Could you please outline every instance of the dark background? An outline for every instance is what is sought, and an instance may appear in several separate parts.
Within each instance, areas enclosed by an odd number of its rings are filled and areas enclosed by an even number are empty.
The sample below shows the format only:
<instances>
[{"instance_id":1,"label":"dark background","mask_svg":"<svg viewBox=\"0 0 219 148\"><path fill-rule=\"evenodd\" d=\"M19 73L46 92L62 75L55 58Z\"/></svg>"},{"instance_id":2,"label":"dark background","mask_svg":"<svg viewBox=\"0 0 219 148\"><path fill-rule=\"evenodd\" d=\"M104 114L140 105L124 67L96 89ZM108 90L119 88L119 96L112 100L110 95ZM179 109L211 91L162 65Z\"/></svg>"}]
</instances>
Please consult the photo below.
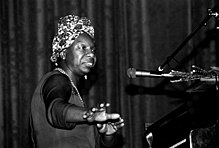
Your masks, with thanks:
<instances>
[{"instance_id":1,"label":"dark background","mask_svg":"<svg viewBox=\"0 0 219 148\"><path fill-rule=\"evenodd\" d=\"M125 126L119 133L123 139L121 142L123 148L140 148L144 146L144 130L145 123L149 124L155 122L165 115L173 110L183 103L188 99L183 94L192 82L172 83L163 78L152 78L148 77L129 79L126 74L127 69L131 67L144 70L157 70L175 50L189 34L196 29L208 14L208 8L211 8L218 4L218 0L124 0L12 0L2 0L0 3L1 10L0 17L1 22L0 27L1 34L0 41L0 71L0 144L2 147L15 148L20 148L29 147L30 142L29 139L28 116L30 107L31 96L38 82L43 75L51 69L49 58L51 53L51 44L53 37L56 33L57 21L59 17L71 14L88 17L95 28L95 32L97 47L97 54L98 62L93 72L88 76L88 80L85 82L86 86L83 90L84 99L89 97L88 105L93 106L105 100L111 104L110 112L119 112L125 121ZM218 66L218 49L219 44L217 27L219 23L213 16L208 21L182 49L165 67L164 72L169 72L171 69L183 71L190 71L193 64L204 69L209 70L211 66Z\"/></svg>"}]
</instances>

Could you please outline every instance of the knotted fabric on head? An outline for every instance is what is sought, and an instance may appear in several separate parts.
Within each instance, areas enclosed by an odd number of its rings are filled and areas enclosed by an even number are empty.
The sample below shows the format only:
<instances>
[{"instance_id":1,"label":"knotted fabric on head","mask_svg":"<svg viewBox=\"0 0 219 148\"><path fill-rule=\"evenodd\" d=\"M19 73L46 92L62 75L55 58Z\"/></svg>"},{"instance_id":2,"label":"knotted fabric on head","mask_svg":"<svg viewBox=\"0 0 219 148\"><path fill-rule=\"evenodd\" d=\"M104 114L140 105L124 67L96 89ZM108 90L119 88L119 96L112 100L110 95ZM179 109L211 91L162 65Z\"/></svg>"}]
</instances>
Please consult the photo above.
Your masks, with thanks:
<instances>
[{"instance_id":1,"label":"knotted fabric on head","mask_svg":"<svg viewBox=\"0 0 219 148\"><path fill-rule=\"evenodd\" d=\"M68 15L64 17L62 17L60 18L58 24L58 31L56 36L54 37L52 45L52 52L51 61L55 63L57 66L57 61L58 57L62 57L64 53L63 51L64 51L73 44L73 43L78 36L83 33L87 33L89 35L93 38L94 36L94 29L92 25L91 27L91 21L86 18L87 17L81 17L72 15Z\"/></svg>"}]
</instances>

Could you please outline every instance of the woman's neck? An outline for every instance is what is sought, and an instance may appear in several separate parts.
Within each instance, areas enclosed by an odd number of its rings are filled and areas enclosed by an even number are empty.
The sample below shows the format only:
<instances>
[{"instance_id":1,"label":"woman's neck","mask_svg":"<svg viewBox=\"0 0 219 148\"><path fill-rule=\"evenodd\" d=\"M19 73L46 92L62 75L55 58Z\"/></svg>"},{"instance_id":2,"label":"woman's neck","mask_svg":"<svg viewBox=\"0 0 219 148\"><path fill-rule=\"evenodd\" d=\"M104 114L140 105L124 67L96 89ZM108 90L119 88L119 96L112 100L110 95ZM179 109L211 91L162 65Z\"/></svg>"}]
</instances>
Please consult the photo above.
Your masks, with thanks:
<instances>
[{"instance_id":1,"label":"woman's neck","mask_svg":"<svg viewBox=\"0 0 219 148\"><path fill-rule=\"evenodd\" d=\"M79 84L80 76L76 75L65 62L61 62L59 65L59 68L63 69L65 71L75 84L77 86Z\"/></svg>"}]
</instances>

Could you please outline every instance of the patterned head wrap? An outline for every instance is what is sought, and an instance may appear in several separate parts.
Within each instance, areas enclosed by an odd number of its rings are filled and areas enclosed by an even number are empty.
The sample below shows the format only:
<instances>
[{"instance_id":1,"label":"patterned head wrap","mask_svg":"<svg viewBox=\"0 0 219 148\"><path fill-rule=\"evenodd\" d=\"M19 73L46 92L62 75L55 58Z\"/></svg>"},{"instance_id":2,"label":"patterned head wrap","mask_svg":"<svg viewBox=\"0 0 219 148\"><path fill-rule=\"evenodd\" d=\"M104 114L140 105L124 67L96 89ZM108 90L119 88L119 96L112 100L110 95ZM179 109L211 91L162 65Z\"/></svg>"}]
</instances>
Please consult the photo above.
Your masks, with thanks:
<instances>
[{"instance_id":1,"label":"patterned head wrap","mask_svg":"<svg viewBox=\"0 0 219 148\"><path fill-rule=\"evenodd\" d=\"M64 51L73 44L73 43L78 36L83 33L87 33L89 35L93 38L94 36L94 29L92 25L91 27L91 21L89 20L85 17L80 17L72 15L68 15L64 17L62 17L60 18L58 24L58 32L56 36L54 37L52 45L52 52L51 61L56 63L57 65L57 58L59 57L63 57Z\"/></svg>"}]
</instances>

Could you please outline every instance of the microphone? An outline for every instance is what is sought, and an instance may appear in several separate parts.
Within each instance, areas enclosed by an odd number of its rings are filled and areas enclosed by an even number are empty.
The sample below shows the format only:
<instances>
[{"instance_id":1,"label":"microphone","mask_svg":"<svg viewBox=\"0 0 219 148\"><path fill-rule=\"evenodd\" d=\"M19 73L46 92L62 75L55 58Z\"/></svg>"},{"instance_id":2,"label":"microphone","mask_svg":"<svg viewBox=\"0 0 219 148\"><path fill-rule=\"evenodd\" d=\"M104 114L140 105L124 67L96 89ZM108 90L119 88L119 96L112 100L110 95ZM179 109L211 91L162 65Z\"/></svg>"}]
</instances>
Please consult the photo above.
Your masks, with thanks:
<instances>
[{"instance_id":1,"label":"microphone","mask_svg":"<svg viewBox=\"0 0 219 148\"><path fill-rule=\"evenodd\" d=\"M130 68L127 70L127 74L129 78L144 77L168 77L170 78L175 76L168 74L163 74L159 71L149 71L141 70L137 70L134 68Z\"/></svg>"}]
</instances>

